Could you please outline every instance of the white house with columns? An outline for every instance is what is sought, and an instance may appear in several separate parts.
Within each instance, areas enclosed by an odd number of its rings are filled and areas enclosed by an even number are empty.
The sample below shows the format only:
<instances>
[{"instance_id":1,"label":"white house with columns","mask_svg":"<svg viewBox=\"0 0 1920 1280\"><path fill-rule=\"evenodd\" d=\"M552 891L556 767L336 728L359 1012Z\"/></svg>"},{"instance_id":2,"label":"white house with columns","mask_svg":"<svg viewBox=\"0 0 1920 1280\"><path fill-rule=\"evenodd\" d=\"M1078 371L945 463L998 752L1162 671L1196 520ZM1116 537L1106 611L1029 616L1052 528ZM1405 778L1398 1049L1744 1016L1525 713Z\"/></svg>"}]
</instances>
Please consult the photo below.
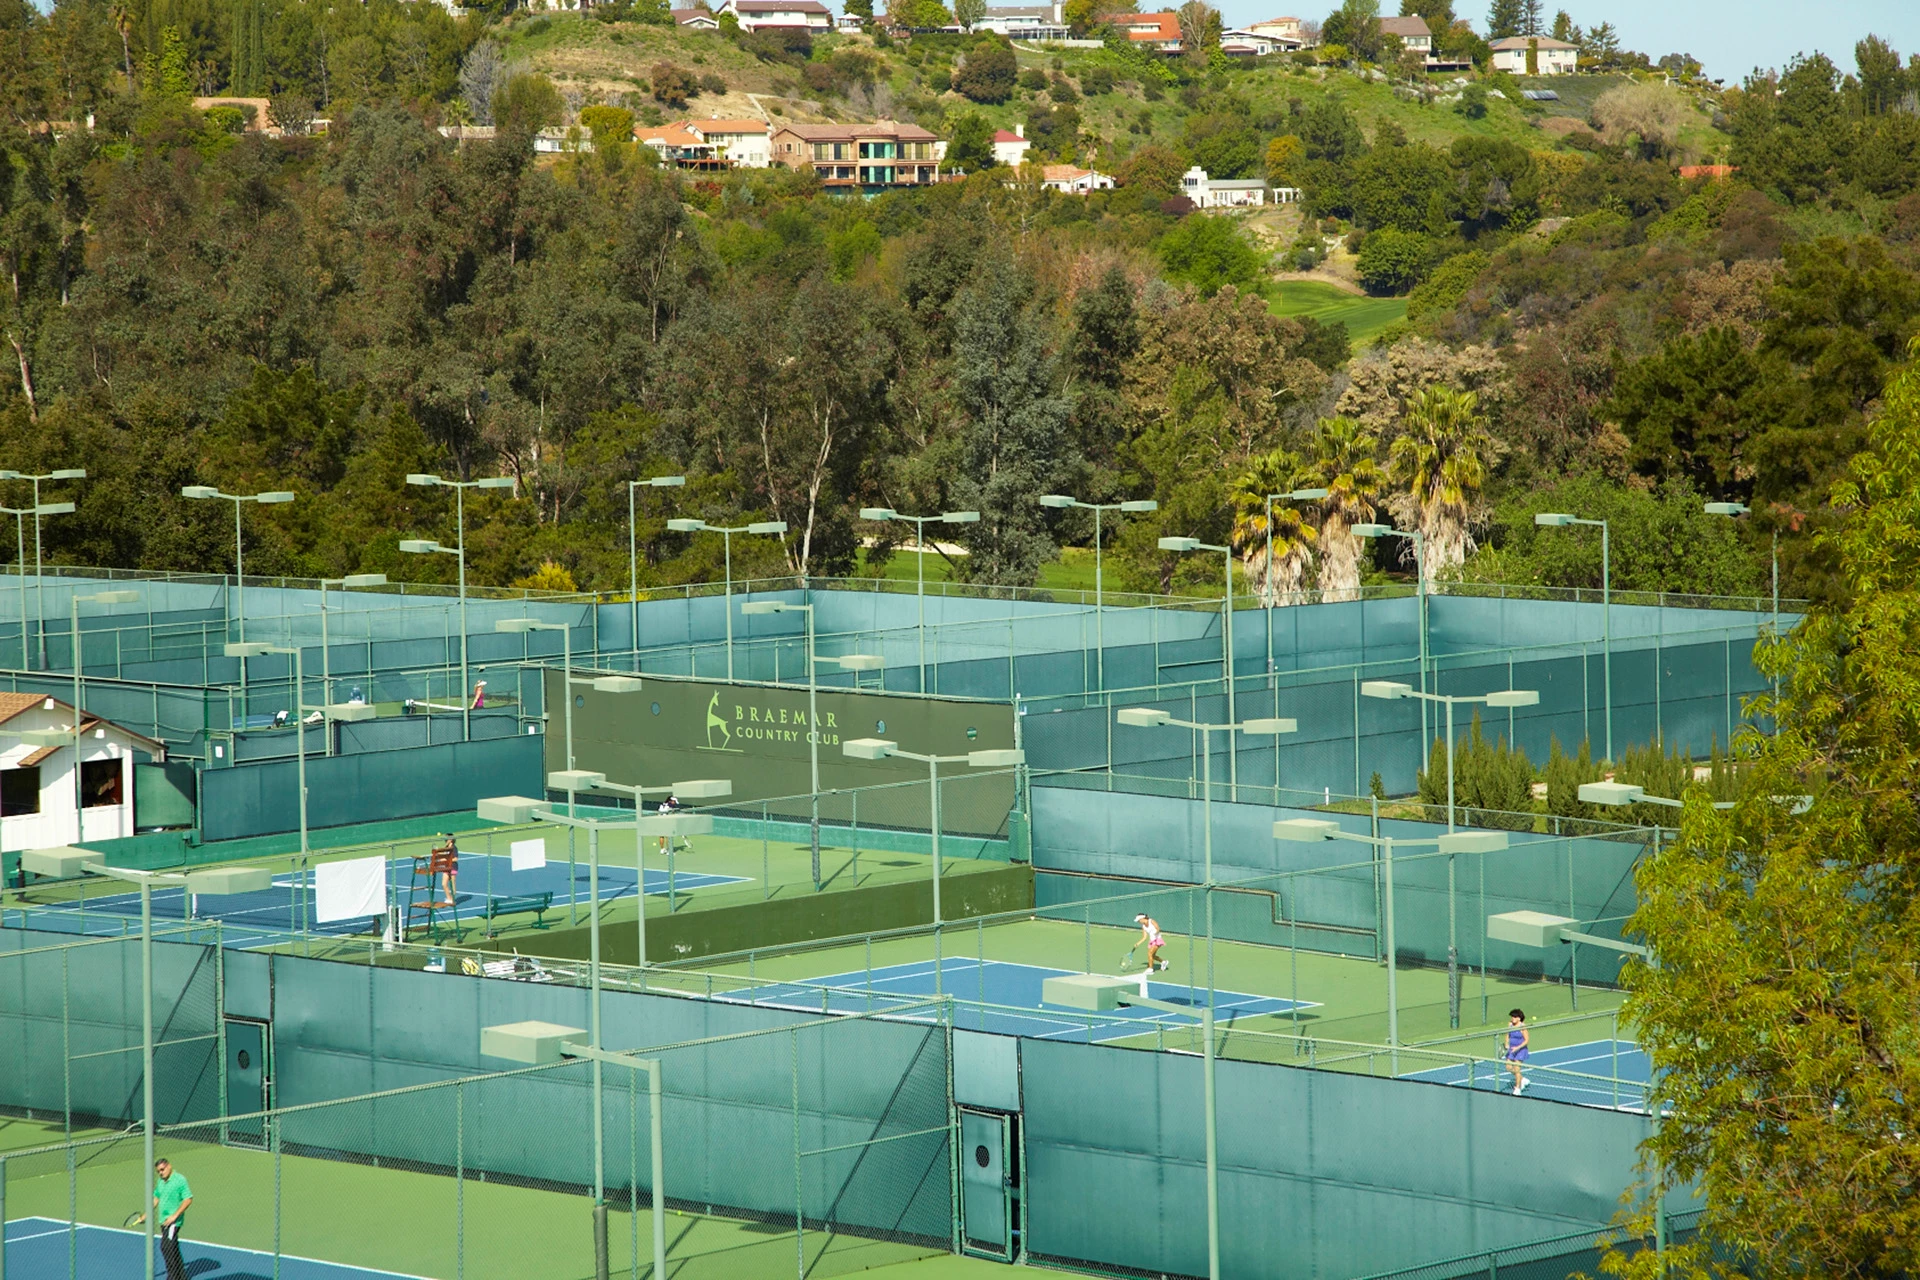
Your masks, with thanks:
<instances>
[{"instance_id":1,"label":"white house with columns","mask_svg":"<svg viewBox=\"0 0 1920 1280\"><path fill-rule=\"evenodd\" d=\"M22 693L0 693L0 850L19 851L135 835L133 766L145 758L157 763L165 760L165 745L90 714L81 714L78 787L74 771L73 714L70 704L50 696ZM46 731L58 731L59 741Z\"/></svg>"}]
</instances>

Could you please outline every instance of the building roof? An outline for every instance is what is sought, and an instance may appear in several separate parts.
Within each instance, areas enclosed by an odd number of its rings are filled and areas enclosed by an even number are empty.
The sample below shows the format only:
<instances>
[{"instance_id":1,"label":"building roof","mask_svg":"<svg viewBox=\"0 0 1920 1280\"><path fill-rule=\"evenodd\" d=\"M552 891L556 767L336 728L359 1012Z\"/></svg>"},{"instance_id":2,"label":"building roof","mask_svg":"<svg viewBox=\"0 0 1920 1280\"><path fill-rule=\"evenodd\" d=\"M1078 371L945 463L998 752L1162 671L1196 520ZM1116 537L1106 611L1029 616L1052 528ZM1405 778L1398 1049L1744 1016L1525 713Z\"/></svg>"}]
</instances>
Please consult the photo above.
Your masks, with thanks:
<instances>
[{"instance_id":1,"label":"building roof","mask_svg":"<svg viewBox=\"0 0 1920 1280\"><path fill-rule=\"evenodd\" d=\"M735 13L752 14L779 13L804 13L831 16L828 8L817 0L732 0L729 6Z\"/></svg>"},{"instance_id":2,"label":"building roof","mask_svg":"<svg viewBox=\"0 0 1920 1280\"><path fill-rule=\"evenodd\" d=\"M696 7L671 8L669 12L676 25L686 25L691 22L706 21L717 23L717 18L710 10Z\"/></svg>"},{"instance_id":3,"label":"building roof","mask_svg":"<svg viewBox=\"0 0 1920 1280\"><path fill-rule=\"evenodd\" d=\"M1495 51L1525 50L1531 44L1536 43L1539 50L1577 50L1578 46L1544 36L1536 37L1513 36L1496 39L1489 43L1489 48Z\"/></svg>"},{"instance_id":4,"label":"building roof","mask_svg":"<svg viewBox=\"0 0 1920 1280\"><path fill-rule=\"evenodd\" d=\"M1425 19L1417 16L1379 18L1379 27L1383 34L1404 38L1431 38L1431 31Z\"/></svg>"},{"instance_id":5,"label":"building roof","mask_svg":"<svg viewBox=\"0 0 1920 1280\"><path fill-rule=\"evenodd\" d=\"M662 143L668 145L682 147L695 147L707 145L705 139L695 134L678 124L653 127L636 127L635 138L646 143Z\"/></svg>"},{"instance_id":6,"label":"building roof","mask_svg":"<svg viewBox=\"0 0 1920 1280\"><path fill-rule=\"evenodd\" d=\"M1095 171L1068 164L1050 164L1042 167L1043 182L1070 182L1089 177L1107 177Z\"/></svg>"},{"instance_id":7,"label":"building roof","mask_svg":"<svg viewBox=\"0 0 1920 1280\"><path fill-rule=\"evenodd\" d=\"M804 141L852 141L864 138L889 138L901 141L936 141L938 136L918 126L887 120L838 124L809 124L789 123L781 125L774 133L790 133Z\"/></svg>"},{"instance_id":8,"label":"building roof","mask_svg":"<svg viewBox=\"0 0 1920 1280\"><path fill-rule=\"evenodd\" d=\"M1031 140L1026 139L1021 135L1004 129L995 131L992 140L993 144L1030 144Z\"/></svg>"},{"instance_id":9,"label":"building roof","mask_svg":"<svg viewBox=\"0 0 1920 1280\"><path fill-rule=\"evenodd\" d=\"M1234 180L1208 179L1207 184L1210 189L1217 190L1255 190L1266 189L1269 185L1267 181L1260 179Z\"/></svg>"},{"instance_id":10,"label":"building roof","mask_svg":"<svg viewBox=\"0 0 1920 1280\"><path fill-rule=\"evenodd\" d=\"M754 134L765 136L770 133L770 126L763 121L738 119L692 119L681 122L682 127L703 135L720 134Z\"/></svg>"},{"instance_id":11,"label":"building roof","mask_svg":"<svg viewBox=\"0 0 1920 1280\"><path fill-rule=\"evenodd\" d=\"M985 20L1029 17L1044 22L1054 22L1054 9L1050 4L1037 6L988 6L985 11Z\"/></svg>"},{"instance_id":12,"label":"building roof","mask_svg":"<svg viewBox=\"0 0 1920 1280\"><path fill-rule=\"evenodd\" d=\"M1177 13L1163 12L1119 16L1116 25L1124 25L1130 40L1143 41L1179 41L1181 36Z\"/></svg>"},{"instance_id":13,"label":"building roof","mask_svg":"<svg viewBox=\"0 0 1920 1280\"><path fill-rule=\"evenodd\" d=\"M1297 27L1300 23L1300 19L1290 16L1283 16L1260 21L1248 25L1252 27L1275 25L1292 25Z\"/></svg>"},{"instance_id":14,"label":"building roof","mask_svg":"<svg viewBox=\"0 0 1920 1280\"><path fill-rule=\"evenodd\" d=\"M67 711L71 716L71 705L48 695L12 692L0 693L0 725L5 723L30 710L43 707L53 711ZM163 743L89 713L82 712L80 730L83 735L103 725L127 737L159 758L165 758L165 748ZM18 762L19 767L29 767L43 761L66 744L49 744L30 753Z\"/></svg>"}]
</instances>

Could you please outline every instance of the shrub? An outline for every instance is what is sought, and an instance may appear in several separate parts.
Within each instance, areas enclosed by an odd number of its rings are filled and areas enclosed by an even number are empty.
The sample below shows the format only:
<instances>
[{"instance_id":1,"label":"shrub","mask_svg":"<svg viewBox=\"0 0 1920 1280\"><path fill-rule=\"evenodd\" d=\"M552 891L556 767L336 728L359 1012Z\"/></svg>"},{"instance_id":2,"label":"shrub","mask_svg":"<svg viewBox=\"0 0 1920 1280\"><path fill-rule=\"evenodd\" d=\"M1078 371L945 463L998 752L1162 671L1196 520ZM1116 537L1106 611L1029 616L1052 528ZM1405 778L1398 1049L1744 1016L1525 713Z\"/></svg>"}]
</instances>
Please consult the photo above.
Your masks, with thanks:
<instances>
[{"instance_id":1,"label":"shrub","mask_svg":"<svg viewBox=\"0 0 1920 1280\"><path fill-rule=\"evenodd\" d=\"M1055 74L1048 81L1047 86L1050 98L1057 104L1066 105L1077 103L1080 96L1073 86L1072 82L1063 75Z\"/></svg>"},{"instance_id":2,"label":"shrub","mask_svg":"<svg viewBox=\"0 0 1920 1280\"><path fill-rule=\"evenodd\" d=\"M1359 249L1357 266L1361 279L1370 292L1378 294L1402 294L1416 285L1426 273L1431 255L1431 243L1425 235L1388 227L1367 234Z\"/></svg>"},{"instance_id":3,"label":"shrub","mask_svg":"<svg viewBox=\"0 0 1920 1280\"><path fill-rule=\"evenodd\" d=\"M724 94L727 90L727 85L724 79L717 74L709 72L701 75L699 79L701 93L717 95Z\"/></svg>"},{"instance_id":4,"label":"shrub","mask_svg":"<svg viewBox=\"0 0 1920 1280\"><path fill-rule=\"evenodd\" d=\"M1197 285L1204 295L1210 296L1226 285L1243 285L1257 278L1261 264L1260 256L1232 220L1226 217L1188 217L1161 239L1159 250L1167 276Z\"/></svg>"},{"instance_id":5,"label":"shrub","mask_svg":"<svg viewBox=\"0 0 1920 1280\"><path fill-rule=\"evenodd\" d=\"M1017 81L1020 88L1030 92L1040 92L1045 90L1048 84L1046 76L1040 71L1029 67L1019 73Z\"/></svg>"},{"instance_id":6,"label":"shrub","mask_svg":"<svg viewBox=\"0 0 1920 1280\"><path fill-rule=\"evenodd\" d=\"M689 98L697 94L699 90L699 81L692 71L664 61L653 65L650 72L651 92L654 99L667 106L676 108L684 106Z\"/></svg>"},{"instance_id":7,"label":"shrub","mask_svg":"<svg viewBox=\"0 0 1920 1280\"><path fill-rule=\"evenodd\" d=\"M1468 119L1477 120L1486 117L1488 101L1486 86L1476 82L1463 87L1459 101L1453 107L1457 113Z\"/></svg>"},{"instance_id":8,"label":"shrub","mask_svg":"<svg viewBox=\"0 0 1920 1280\"><path fill-rule=\"evenodd\" d=\"M1112 93L1114 86L1114 76L1111 68L1104 66L1097 66L1081 77L1081 88L1084 93L1090 96Z\"/></svg>"},{"instance_id":9,"label":"shrub","mask_svg":"<svg viewBox=\"0 0 1920 1280\"><path fill-rule=\"evenodd\" d=\"M953 75L952 84L954 89L973 101L985 103L1003 103L1013 92L1018 65L1011 49L995 41L975 47L967 53L965 61Z\"/></svg>"},{"instance_id":10,"label":"shrub","mask_svg":"<svg viewBox=\"0 0 1920 1280\"><path fill-rule=\"evenodd\" d=\"M943 93L949 91L952 86L952 75L949 69L942 67L936 69L929 74L927 80L930 89L936 93Z\"/></svg>"}]
</instances>

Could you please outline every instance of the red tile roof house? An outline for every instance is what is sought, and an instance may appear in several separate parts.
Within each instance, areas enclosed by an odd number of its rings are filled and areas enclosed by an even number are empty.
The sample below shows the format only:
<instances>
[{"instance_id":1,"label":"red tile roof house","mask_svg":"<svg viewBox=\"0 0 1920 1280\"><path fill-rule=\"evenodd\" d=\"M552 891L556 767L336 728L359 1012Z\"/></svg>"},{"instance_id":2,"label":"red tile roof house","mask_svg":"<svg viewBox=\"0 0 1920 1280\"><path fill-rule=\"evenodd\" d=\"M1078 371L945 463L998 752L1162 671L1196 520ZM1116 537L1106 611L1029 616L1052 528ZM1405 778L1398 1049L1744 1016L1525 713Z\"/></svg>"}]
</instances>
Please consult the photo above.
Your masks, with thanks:
<instances>
[{"instance_id":1,"label":"red tile roof house","mask_svg":"<svg viewBox=\"0 0 1920 1280\"><path fill-rule=\"evenodd\" d=\"M944 144L931 132L914 125L883 120L865 123L823 124L782 124L772 134L773 161L794 168L812 168L828 190L873 192L891 187L937 183L939 164L944 155Z\"/></svg>"},{"instance_id":2,"label":"red tile roof house","mask_svg":"<svg viewBox=\"0 0 1920 1280\"><path fill-rule=\"evenodd\" d=\"M1129 41L1168 53L1179 52L1182 46L1177 14L1171 12L1116 15L1113 23L1126 34Z\"/></svg>"},{"instance_id":3,"label":"red tile roof house","mask_svg":"<svg viewBox=\"0 0 1920 1280\"><path fill-rule=\"evenodd\" d=\"M1032 142L1024 138L1024 124L1017 124L1012 132L1005 130L998 130L993 134L992 147L996 164L1018 168L1024 161Z\"/></svg>"}]
</instances>

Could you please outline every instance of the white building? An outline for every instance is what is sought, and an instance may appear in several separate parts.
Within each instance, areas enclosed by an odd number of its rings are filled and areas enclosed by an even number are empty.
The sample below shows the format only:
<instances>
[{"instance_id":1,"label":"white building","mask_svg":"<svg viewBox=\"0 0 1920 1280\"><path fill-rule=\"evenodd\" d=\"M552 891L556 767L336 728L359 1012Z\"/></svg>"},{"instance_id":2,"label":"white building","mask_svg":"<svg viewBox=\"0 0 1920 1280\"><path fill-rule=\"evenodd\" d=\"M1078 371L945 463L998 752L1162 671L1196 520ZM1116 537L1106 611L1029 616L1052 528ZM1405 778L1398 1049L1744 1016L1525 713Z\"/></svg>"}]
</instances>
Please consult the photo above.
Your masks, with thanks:
<instances>
[{"instance_id":1,"label":"white building","mask_svg":"<svg viewBox=\"0 0 1920 1280\"><path fill-rule=\"evenodd\" d=\"M743 31L751 31L768 28L803 28L813 34L826 34L834 28L832 12L818 0L725 0L714 12L716 16L733 13Z\"/></svg>"},{"instance_id":2,"label":"white building","mask_svg":"<svg viewBox=\"0 0 1920 1280\"><path fill-rule=\"evenodd\" d=\"M1024 139L1024 124L1016 124L1013 132L998 129L993 136L992 145L995 164L1017 168L1024 163L1031 141Z\"/></svg>"},{"instance_id":3,"label":"white building","mask_svg":"<svg viewBox=\"0 0 1920 1280\"><path fill-rule=\"evenodd\" d=\"M718 20L711 11L697 7L680 7L669 9L670 16L677 27L699 30L718 30Z\"/></svg>"},{"instance_id":4,"label":"white building","mask_svg":"<svg viewBox=\"0 0 1920 1280\"><path fill-rule=\"evenodd\" d=\"M1192 201L1196 209L1258 207L1268 203L1269 185L1264 179L1228 180L1212 179L1200 166L1194 166L1182 176L1182 194Z\"/></svg>"},{"instance_id":5,"label":"white building","mask_svg":"<svg viewBox=\"0 0 1920 1280\"><path fill-rule=\"evenodd\" d=\"M1301 20L1296 17L1287 16L1274 18L1250 24L1244 29L1252 34L1288 43L1290 47L1300 47L1305 43Z\"/></svg>"},{"instance_id":6,"label":"white building","mask_svg":"<svg viewBox=\"0 0 1920 1280\"><path fill-rule=\"evenodd\" d=\"M988 31L1015 39L1042 41L1067 39L1071 31L1063 16L1063 4L1057 3L1031 6L988 6L982 19L972 27L975 32Z\"/></svg>"},{"instance_id":7,"label":"white building","mask_svg":"<svg viewBox=\"0 0 1920 1280\"><path fill-rule=\"evenodd\" d=\"M1537 73L1541 75L1570 74L1577 70L1578 49L1575 45L1545 37L1516 37L1499 38L1489 43L1494 69L1520 75L1528 74L1528 54L1530 45L1537 49Z\"/></svg>"},{"instance_id":8,"label":"white building","mask_svg":"<svg viewBox=\"0 0 1920 1280\"><path fill-rule=\"evenodd\" d=\"M712 146L717 157L726 160L730 166L738 168L765 168L770 166L772 157L769 125L762 121L733 119L694 119L683 122L683 128Z\"/></svg>"},{"instance_id":9,"label":"white building","mask_svg":"<svg viewBox=\"0 0 1920 1280\"><path fill-rule=\"evenodd\" d=\"M60 730L70 734L75 723L71 707L57 698L26 693L0 693L0 849L11 851L71 845L81 841L118 838L135 835L133 767L138 755L163 763L165 745L89 714L81 717L78 787L76 791L73 744L24 742L17 734L37 730Z\"/></svg>"},{"instance_id":10,"label":"white building","mask_svg":"<svg viewBox=\"0 0 1920 1280\"><path fill-rule=\"evenodd\" d=\"M1096 190L1112 190L1116 181L1109 175L1071 165L1044 165L1042 172L1042 187L1067 194L1084 195Z\"/></svg>"}]
</instances>

